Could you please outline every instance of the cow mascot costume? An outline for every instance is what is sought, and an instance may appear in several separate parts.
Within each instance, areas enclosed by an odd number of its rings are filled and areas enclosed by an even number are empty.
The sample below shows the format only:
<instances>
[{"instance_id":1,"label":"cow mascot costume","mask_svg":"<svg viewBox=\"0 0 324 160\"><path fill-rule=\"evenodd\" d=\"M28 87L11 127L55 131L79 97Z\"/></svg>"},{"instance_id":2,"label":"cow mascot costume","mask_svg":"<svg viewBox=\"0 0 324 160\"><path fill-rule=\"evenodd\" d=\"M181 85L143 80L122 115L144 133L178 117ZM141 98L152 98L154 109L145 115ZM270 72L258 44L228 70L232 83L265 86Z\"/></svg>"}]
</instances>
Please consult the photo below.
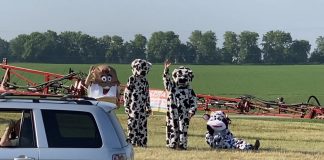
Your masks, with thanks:
<instances>
[{"instance_id":1,"label":"cow mascot costume","mask_svg":"<svg viewBox=\"0 0 324 160\"><path fill-rule=\"evenodd\" d=\"M230 120L226 114L222 111L215 111L210 114L206 114L205 113L204 118L207 122L207 131L205 137L205 139L207 143L211 148L220 149L230 149L251 150L258 150L260 145L259 139L258 141L257 139L254 145L250 144L245 141L241 139L235 138L231 132L230 131L228 127Z\"/></svg>"},{"instance_id":2,"label":"cow mascot costume","mask_svg":"<svg viewBox=\"0 0 324 160\"><path fill-rule=\"evenodd\" d=\"M188 131L190 118L195 114L197 107L197 98L194 91L190 86L190 82L192 82L194 76L192 70L186 67L182 66L176 69L172 73L172 80L169 74L169 66L172 64L167 60L164 65L164 69L163 80L165 89L167 92L167 104L166 127L166 146L170 148L175 149L186 150L187 148Z\"/></svg>"},{"instance_id":3,"label":"cow mascot costume","mask_svg":"<svg viewBox=\"0 0 324 160\"><path fill-rule=\"evenodd\" d=\"M85 81L85 86L86 84L87 88L88 97L91 97L101 101L105 101L109 102L114 103L118 106L119 106L119 97L120 93L119 89L120 83L118 79L117 74L114 68L108 65L100 65L96 66L91 66L89 70L89 73Z\"/></svg>"},{"instance_id":4,"label":"cow mascot costume","mask_svg":"<svg viewBox=\"0 0 324 160\"><path fill-rule=\"evenodd\" d=\"M145 147L147 146L147 120L151 112L150 102L149 89L149 84L146 77L151 67L151 63L145 60L139 59L135 59L131 64L133 74L129 77L124 93L124 99L125 111L128 115L128 139L134 146Z\"/></svg>"}]
</instances>

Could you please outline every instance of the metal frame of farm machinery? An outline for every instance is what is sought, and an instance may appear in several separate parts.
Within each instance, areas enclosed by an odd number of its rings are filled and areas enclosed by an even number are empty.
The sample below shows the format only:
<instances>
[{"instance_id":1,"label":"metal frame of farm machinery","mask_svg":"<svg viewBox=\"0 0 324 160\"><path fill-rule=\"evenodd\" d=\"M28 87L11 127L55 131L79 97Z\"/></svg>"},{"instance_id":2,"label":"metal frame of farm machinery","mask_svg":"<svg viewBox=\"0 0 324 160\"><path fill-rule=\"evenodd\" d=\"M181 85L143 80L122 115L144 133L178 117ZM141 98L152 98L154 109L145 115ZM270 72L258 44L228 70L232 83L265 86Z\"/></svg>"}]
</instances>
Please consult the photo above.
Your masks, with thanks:
<instances>
[{"instance_id":1,"label":"metal frame of farm machinery","mask_svg":"<svg viewBox=\"0 0 324 160\"><path fill-rule=\"evenodd\" d=\"M76 73L70 69L68 74L64 75L25 68L8 65L7 59L5 57L0 67L5 70L0 86L0 94L7 94L37 96L51 96L75 98L86 98L86 88L84 85L86 75L82 72ZM245 95L240 97L234 98L225 97L202 94L198 94L198 110L200 110L208 112L214 110L221 110L233 113L254 115L271 116L282 116L298 118L320 119L324 119L324 106L321 106L318 100L315 96L310 96L306 103L291 104L287 104L284 102L282 97L275 101L268 101L249 95ZM44 81L40 83L35 82L25 76L23 76L26 74L36 75L44 77ZM19 85L11 81L14 77L17 80L22 81ZM125 86L121 86L121 90L123 90ZM119 98L122 102L123 98ZM64 84L69 82L69 85Z\"/></svg>"},{"instance_id":2,"label":"metal frame of farm machinery","mask_svg":"<svg viewBox=\"0 0 324 160\"><path fill-rule=\"evenodd\" d=\"M320 105L318 99L314 96L309 97L306 103L290 104L286 104L283 97L278 98L277 101L269 101L258 98L250 95L246 95L236 98L232 98L217 96L206 95L202 94L198 94L199 108L207 112L214 110L222 110L226 112L242 114L256 115L267 116L277 116L298 118L319 119L324 119L324 107Z\"/></svg>"},{"instance_id":3,"label":"metal frame of farm machinery","mask_svg":"<svg viewBox=\"0 0 324 160\"><path fill-rule=\"evenodd\" d=\"M7 59L3 57L3 61L0 67L5 70L1 80L0 89L0 94L5 94L3 93L10 94L18 95L43 96L56 96L61 97L69 95L73 97L84 97L86 93L84 85L84 75L81 73L74 73L71 69L67 75L64 75L36 70L8 65ZM40 83L38 83L30 79L25 75L39 76L43 77L44 81ZM67 82L72 82L73 84L68 86L64 84ZM12 81L13 78L21 83L19 84Z\"/></svg>"}]
</instances>

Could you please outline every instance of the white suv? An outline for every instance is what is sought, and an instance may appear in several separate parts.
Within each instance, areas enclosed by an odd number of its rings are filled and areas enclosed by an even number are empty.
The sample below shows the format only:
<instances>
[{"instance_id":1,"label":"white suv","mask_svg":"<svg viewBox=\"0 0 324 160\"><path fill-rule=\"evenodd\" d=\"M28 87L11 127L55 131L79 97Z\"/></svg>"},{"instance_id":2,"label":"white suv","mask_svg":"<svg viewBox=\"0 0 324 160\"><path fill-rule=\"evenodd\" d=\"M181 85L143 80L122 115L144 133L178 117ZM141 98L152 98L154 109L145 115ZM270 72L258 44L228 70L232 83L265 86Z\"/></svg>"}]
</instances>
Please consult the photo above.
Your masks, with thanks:
<instances>
[{"instance_id":1,"label":"white suv","mask_svg":"<svg viewBox=\"0 0 324 160\"><path fill-rule=\"evenodd\" d=\"M12 138L17 138L17 146L1 146L0 151L0 160L4 159L21 160L44 160L48 159L63 160L123 160L134 159L134 154L133 147L126 140L124 132L116 116L115 111L116 105L106 102L102 102L94 100L84 100L51 98L4 96L0 96L0 137L4 138L4 133L8 125L9 120L19 122L19 133L9 136Z\"/></svg>"}]
</instances>

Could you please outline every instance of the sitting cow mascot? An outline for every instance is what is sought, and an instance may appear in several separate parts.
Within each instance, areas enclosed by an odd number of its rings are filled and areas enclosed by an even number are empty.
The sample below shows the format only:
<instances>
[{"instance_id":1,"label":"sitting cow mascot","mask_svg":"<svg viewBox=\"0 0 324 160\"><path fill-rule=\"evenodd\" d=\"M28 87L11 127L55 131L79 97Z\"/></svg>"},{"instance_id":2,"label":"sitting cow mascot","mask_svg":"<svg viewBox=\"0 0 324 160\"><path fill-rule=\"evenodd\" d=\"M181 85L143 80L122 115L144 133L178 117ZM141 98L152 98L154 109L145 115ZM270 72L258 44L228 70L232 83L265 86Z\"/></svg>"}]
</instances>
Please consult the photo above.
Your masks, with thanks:
<instances>
[{"instance_id":1,"label":"sitting cow mascot","mask_svg":"<svg viewBox=\"0 0 324 160\"><path fill-rule=\"evenodd\" d=\"M220 149L230 149L251 150L258 150L260 145L259 139L258 141L257 139L254 145L252 145L241 139L235 138L228 128L229 123L230 125L230 120L226 114L222 111L215 111L210 114L210 115L206 114L205 113L204 118L207 122L207 130L206 134L205 139L207 143L211 148Z\"/></svg>"},{"instance_id":2,"label":"sitting cow mascot","mask_svg":"<svg viewBox=\"0 0 324 160\"><path fill-rule=\"evenodd\" d=\"M146 76L151 68L152 64L145 60L140 59L136 59L131 63L132 71L133 75L130 76L127 83L124 93L124 101L125 111L128 115L128 139L134 146L145 147L147 146L147 120L151 112L150 102L149 89L149 84L146 78Z\"/></svg>"},{"instance_id":3,"label":"sitting cow mascot","mask_svg":"<svg viewBox=\"0 0 324 160\"><path fill-rule=\"evenodd\" d=\"M89 73L85 81L85 85L87 86L87 90L88 96L94 98L98 100L110 102L115 104L119 107L119 94L120 96L119 89L120 83L117 76L115 69L108 65L99 65L97 66L91 66L89 70Z\"/></svg>"},{"instance_id":4,"label":"sitting cow mascot","mask_svg":"<svg viewBox=\"0 0 324 160\"><path fill-rule=\"evenodd\" d=\"M197 98L194 91L190 86L190 82L192 82L194 76L192 70L186 67L182 66L176 69L172 73L172 79L170 78L169 71L169 66L172 64L167 60L164 65L164 69L163 80L165 89L167 92L167 104L166 127L166 146L172 149L176 149L185 150L187 149L187 140L189 124L190 119L195 113L197 109Z\"/></svg>"}]
</instances>

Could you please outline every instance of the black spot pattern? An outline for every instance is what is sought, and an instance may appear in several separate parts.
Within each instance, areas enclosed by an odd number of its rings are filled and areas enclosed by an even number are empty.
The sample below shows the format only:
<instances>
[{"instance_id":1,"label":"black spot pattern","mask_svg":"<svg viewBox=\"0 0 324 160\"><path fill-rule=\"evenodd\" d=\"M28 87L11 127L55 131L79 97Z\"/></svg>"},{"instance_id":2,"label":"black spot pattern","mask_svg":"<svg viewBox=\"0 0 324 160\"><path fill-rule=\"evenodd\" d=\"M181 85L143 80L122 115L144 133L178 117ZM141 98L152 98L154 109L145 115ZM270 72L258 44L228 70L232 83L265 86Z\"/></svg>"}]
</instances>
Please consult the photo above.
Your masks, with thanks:
<instances>
[{"instance_id":1,"label":"black spot pattern","mask_svg":"<svg viewBox=\"0 0 324 160\"><path fill-rule=\"evenodd\" d=\"M182 66L173 71L172 75L173 79L171 80L169 73L169 69L167 67L164 71L163 78L164 86L168 94L167 103L166 126L166 146L172 148L178 147L181 149L187 149L187 139L189 124L190 120L189 115L190 114L194 115L196 111L197 107L197 98L193 89L189 85L193 78L192 71L188 68Z\"/></svg>"},{"instance_id":2,"label":"black spot pattern","mask_svg":"<svg viewBox=\"0 0 324 160\"><path fill-rule=\"evenodd\" d=\"M128 132L127 136L130 141L134 146L136 145L142 147L147 147L147 117L150 115L147 113L151 111L150 103L149 90L149 84L145 76L147 75L151 66L149 62L140 59L136 59L131 63L133 75L129 77L125 90L124 95L124 101L125 111L128 115L128 119L127 124L128 128Z\"/></svg>"},{"instance_id":3,"label":"black spot pattern","mask_svg":"<svg viewBox=\"0 0 324 160\"><path fill-rule=\"evenodd\" d=\"M219 149L233 149L248 150L252 150L253 146L245 141L241 139L235 138L231 132L228 128L228 126L223 130L221 131L216 131L212 129L212 127L207 124L207 131L205 135L205 140L208 145L212 148ZM225 113L221 111L214 111L216 112L212 112L208 121L221 121L227 125L228 125L228 118L229 119Z\"/></svg>"}]
</instances>

